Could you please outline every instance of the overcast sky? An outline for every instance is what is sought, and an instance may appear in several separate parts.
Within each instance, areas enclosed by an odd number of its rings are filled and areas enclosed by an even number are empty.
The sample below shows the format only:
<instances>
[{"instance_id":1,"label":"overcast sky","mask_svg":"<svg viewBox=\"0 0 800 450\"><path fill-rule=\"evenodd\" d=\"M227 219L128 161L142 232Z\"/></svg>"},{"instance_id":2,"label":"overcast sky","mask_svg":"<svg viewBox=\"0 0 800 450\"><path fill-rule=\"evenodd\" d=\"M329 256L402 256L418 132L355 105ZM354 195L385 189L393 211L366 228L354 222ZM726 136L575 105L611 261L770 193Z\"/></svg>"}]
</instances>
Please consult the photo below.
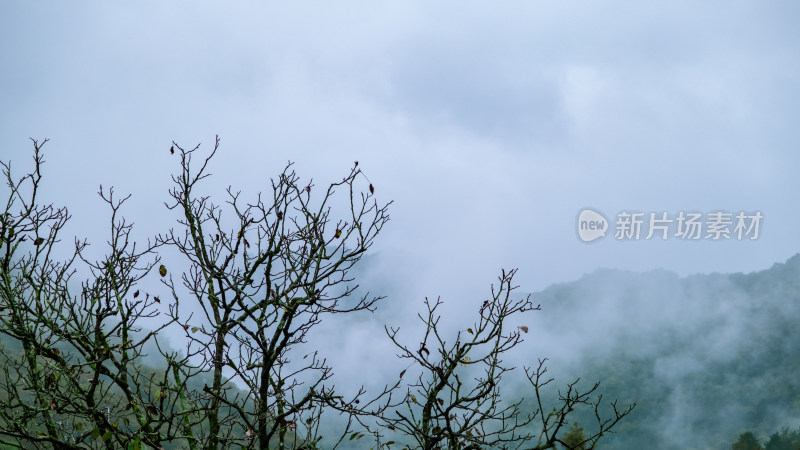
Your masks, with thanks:
<instances>
[{"instance_id":1,"label":"overcast sky","mask_svg":"<svg viewBox=\"0 0 800 450\"><path fill-rule=\"evenodd\" d=\"M263 190L289 159L300 174L321 184L339 179L357 159L383 201L393 200L391 221L375 247L380 265L408 299L486 292L501 268L519 267L518 281L526 292L576 278L601 266L642 271L661 267L681 274L761 270L800 251L798 232L800 77L800 3L755 1L593 2L281 2L4 2L0 6L0 154L21 169L30 162L30 138L46 139L45 196L72 208L74 231L100 243L107 212L95 194L100 183L134 195L126 212L144 234L162 231L175 220L162 206L178 161L168 151L171 142L210 149L218 133L222 144L207 192L221 195L229 183L248 195ZM615 240L613 228L618 211L711 213L717 210L763 214L757 240ZM586 244L577 237L577 215L586 206L604 214L613 229L604 238Z\"/></svg>"}]
</instances>

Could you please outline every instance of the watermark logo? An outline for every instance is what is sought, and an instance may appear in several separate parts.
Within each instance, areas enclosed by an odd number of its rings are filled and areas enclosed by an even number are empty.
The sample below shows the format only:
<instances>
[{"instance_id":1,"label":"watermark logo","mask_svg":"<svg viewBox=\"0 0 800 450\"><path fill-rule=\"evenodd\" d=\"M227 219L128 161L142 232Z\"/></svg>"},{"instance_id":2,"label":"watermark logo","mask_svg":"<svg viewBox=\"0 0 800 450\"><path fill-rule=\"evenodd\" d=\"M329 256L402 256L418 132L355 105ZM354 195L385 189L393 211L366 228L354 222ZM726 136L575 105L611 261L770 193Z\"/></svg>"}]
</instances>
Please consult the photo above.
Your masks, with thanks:
<instances>
[{"instance_id":1,"label":"watermark logo","mask_svg":"<svg viewBox=\"0 0 800 450\"><path fill-rule=\"evenodd\" d=\"M578 216L578 235L581 240L585 242L590 242L599 238L604 237L608 228L608 222L603 215L590 209L583 209Z\"/></svg>"},{"instance_id":2,"label":"watermark logo","mask_svg":"<svg viewBox=\"0 0 800 450\"><path fill-rule=\"evenodd\" d=\"M759 210L749 214L741 211L736 214L723 211L715 211L707 213L681 211L672 215L665 211L648 213L627 211L620 211L616 217L615 230L613 235L616 240L643 240L675 238L681 240L756 240L759 236L761 223L763 216ZM605 236L610 225L602 214L590 209L584 209L578 215L578 237L586 243Z\"/></svg>"}]
</instances>

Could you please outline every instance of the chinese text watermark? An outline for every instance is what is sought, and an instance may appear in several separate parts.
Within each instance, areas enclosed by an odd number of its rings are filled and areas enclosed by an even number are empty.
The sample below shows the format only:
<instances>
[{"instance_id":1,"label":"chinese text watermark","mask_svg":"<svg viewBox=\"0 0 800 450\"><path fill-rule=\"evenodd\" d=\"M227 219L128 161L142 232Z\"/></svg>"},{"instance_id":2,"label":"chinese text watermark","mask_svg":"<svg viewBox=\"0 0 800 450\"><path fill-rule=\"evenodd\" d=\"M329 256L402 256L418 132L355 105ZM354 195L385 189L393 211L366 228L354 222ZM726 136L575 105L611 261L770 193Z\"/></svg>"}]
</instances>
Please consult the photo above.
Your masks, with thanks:
<instances>
[{"instance_id":1,"label":"chinese text watermark","mask_svg":"<svg viewBox=\"0 0 800 450\"><path fill-rule=\"evenodd\" d=\"M682 240L754 240L758 238L763 217L760 211L749 213L741 211L736 214L724 211L715 211L707 213L680 211L671 215L666 211L645 213L641 212L622 211L617 214L613 237L617 240L646 240L657 239L666 240L672 238ZM578 215L578 237L586 243L605 236L610 227L608 220L600 213L591 209L584 209Z\"/></svg>"}]
</instances>

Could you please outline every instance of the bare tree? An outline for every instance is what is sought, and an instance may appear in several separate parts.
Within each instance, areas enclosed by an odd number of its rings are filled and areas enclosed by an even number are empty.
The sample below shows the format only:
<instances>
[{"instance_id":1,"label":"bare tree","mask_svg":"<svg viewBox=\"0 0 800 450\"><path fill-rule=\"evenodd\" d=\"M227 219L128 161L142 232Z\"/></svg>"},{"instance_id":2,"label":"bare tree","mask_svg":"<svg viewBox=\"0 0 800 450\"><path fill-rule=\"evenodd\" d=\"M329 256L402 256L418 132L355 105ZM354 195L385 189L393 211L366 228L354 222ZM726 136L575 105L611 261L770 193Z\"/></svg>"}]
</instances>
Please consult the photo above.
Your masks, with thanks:
<instances>
[{"instance_id":1,"label":"bare tree","mask_svg":"<svg viewBox=\"0 0 800 450\"><path fill-rule=\"evenodd\" d=\"M536 437L537 445L530 450L554 448L556 443L568 450L579 450L594 449L601 438L610 433L616 424L635 409L635 403L623 408L618 408L616 400L604 405L602 394L597 393L600 383L596 382L587 391L579 388L580 378L567 385L565 391L559 390L554 406L545 415L546 407L546 396L543 391L555 379L546 376L547 370L545 366L546 359L540 359L536 368L525 367L526 376L534 389L536 414L540 425L539 432ZM596 427L587 437L582 429L578 432L577 423L574 423L575 429L570 430L566 429L572 413L581 407L588 408L594 416Z\"/></svg>"},{"instance_id":2,"label":"bare tree","mask_svg":"<svg viewBox=\"0 0 800 450\"><path fill-rule=\"evenodd\" d=\"M0 330L10 344L0 349L0 381L5 398L0 399L0 443L8 447L25 448L108 448L146 445L160 447L164 422L153 404L152 394L160 390L156 373L144 370L139 360L146 345L160 329L143 332L137 324L143 318L156 316L154 296L140 294L135 285L148 275L158 260L149 247L139 250L130 240L131 226L118 214L126 198L117 199L112 190L100 190L99 195L111 208L111 224L107 255L98 262L83 258L88 242L77 240L65 260L58 260L60 234L70 217L66 209L40 204L38 197L43 159L41 152L42 143L34 141L34 169L19 179L13 179L10 163L0 162L9 192L0 224ZM80 266L88 277L82 282L74 280Z\"/></svg>"},{"instance_id":3,"label":"bare tree","mask_svg":"<svg viewBox=\"0 0 800 450\"><path fill-rule=\"evenodd\" d=\"M258 194L248 202L229 187L225 203L217 204L199 193L219 145L219 138L207 156L199 155L199 146L186 150L175 143L170 150L180 160L167 208L178 213L179 227L138 248L131 238L132 226L120 214L126 200L101 187L98 194L111 210L106 254L97 261L87 256L87 241L76 240L67 251L60 246L61 234L70 217L67 209L39 203L43 144L34 140L34 170L15 180L9 163L1 162L8 196L0 221L0 332L6 345L0 345L0 445L12 448L233 448L333 448L371 434L384 449L395 445L385 437L398 435L424 449L511 448L591 448L636 406L619 409L602 401L597 384L583 392L576 381L555 397L545 392L553 380L546 376L545 360L525 371L534 393L533 408L524 399L508 402L500 387L515 370L503 363L502 356L520 344L527 327L509 327L507 319L535 309L529 297L514 299L513 272L503 271L472 325L448 340L440 328L439 301L426 301L427 312L419 316L426 328L418 346L400 343L398 328L385 330L409 365L395 382L368 396L363 387L346 396L331 383L333 371L311 335L333 315L373 311L381 297L359 294L351 269L361 260L387 222L389 204L377 203L373 186L355 163L343 179L321 188L299 178L290 162L272 182L269 195ZM592 411L598 425L588 435L566 431L567 421L579 407ZM157 334L174 329L187 340L179 351L164 346ZM322 416L340 415L343 425L331 436L322 436ZM147 276L160 280L171 298L143 289ZM142 363L148 348L156 348L164 363L154 368ZM392 398L408 369L413 373L400 400ZM161 257L178 259L169 269ZM151 329L141 327L146 318Z\"/></svg>"},{"instance_id":4,"label":"bare tree","mask_svg":"<svg viewBox=\"0 0 800 450\"><path fill-rule=\"evenodd\" d=\"M577 381L569 385L566 394L559 396L559 405L545 416L543 389L553 380L542 378L546 372L543 359L535 371L525 370L536 394L533 410L521 399L508 403L501 394L500 385L515 368L503 365L502 356L522 342L522 333L528 333L527 326L509 327L507 320L527 311L539 310L541 306L534 307L529 296L516 300L511 295L516 288L512 283L516 270L502 272L497 286L492 286L491 297L483 302L478 312L478 320L465 330L458 331L450 343L439 328L441 317L436 311L442 303L426 301L427 315L418 315L426 328L420 345L408 346L398 340L399 329L387 328L387 334L400 350L399 357L411 361L409 367L401 372L400 379L409 370L418 370L419 375L409 384L404 406L392 409L381 417L386 430L414 441L419 448L434 449L523 448L535 442L535 449L554 448L556 443L568 445L562 438L567 431L564 426L569 415L579 405L592 405L599 424L599 431L577 445L594 444L634 408L635 404L622 411L617 410L616 403L612 403L614 418L602 420L600 410L602 396L593 402L591 398L599 384L584 393L577 390ZM395 441L390 441L384 444L388 449Z\"/></svg>"},{"instance_id":5,"label":"bare tree","mask_svg":"<svg viewBox=\"0 0 800 450\"><path fill-rule=\"evenodd\" d=\"M208 177L207 166L219 148L219 139L213 150L194 167L198 147L187 150L174 143L181 160L181 172L173 178L175 183L168 208L180 212L181 231L171 231L158 241L176 248L185 258L189 268L181 277L181 285L201 309L202 317L186 320L173 310L174 320L180 320L189 340L185 358L176 364L184 380L206 371L212 374L211 383L204 387L205 401L198 409L203 411L200 420L207 424L208 435L202 442L202 448L227 448L234 443L256 448L283 447L314 447L320 439L318 426L322 408L332 408L346 414L351 420L372 413L377 399L366 400L363 389L349 399L342 398L328 382L333 370L318 352L299 353L310 332L326 315L373 310L379 297L353 295L357 286L348 271L361 259L388 220L388 204L379 205L373 197L374 189L355 163L345 178L319 190L312 181L302 182L289 163L272 183L270 196L257 195L250 204L241 199L240 193L227 188L228 198L223 207L196 193L201 181ZM170 278L166 281L178 301L180 289ZM337 201L345 215L335 215L330 206ZM231 380L246 387L243 392L232 388ZM198 423L187 420L187 432ZM365 184L363 192L356 186L361 179ZM350 426L339 435L342 440Z\"/></svg>"}]
</instances>

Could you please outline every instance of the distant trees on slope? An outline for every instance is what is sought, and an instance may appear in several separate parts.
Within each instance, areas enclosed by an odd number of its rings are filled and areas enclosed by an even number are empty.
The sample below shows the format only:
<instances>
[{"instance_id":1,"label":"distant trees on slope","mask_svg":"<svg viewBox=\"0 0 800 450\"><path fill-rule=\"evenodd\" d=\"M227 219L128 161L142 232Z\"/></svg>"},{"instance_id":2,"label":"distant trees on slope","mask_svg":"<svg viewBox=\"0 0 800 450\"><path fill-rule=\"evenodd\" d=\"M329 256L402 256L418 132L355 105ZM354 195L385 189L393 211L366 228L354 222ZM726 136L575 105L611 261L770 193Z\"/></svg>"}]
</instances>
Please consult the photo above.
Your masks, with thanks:
<instances>
[{"instance_id":1,"label":"distant trees on slope","mask_svg":"<svg viewBox=\"0 0 800 450\"><path fill-rule=\"evenodd\" d=\"M796 450L800 449L800 428L790 431L788 428L784 428L779 431L774 432L763 445L761 443L754 433L749 431L741 433L738 439L731 447L732 450Z\"/></svg>"}]
</instances>

